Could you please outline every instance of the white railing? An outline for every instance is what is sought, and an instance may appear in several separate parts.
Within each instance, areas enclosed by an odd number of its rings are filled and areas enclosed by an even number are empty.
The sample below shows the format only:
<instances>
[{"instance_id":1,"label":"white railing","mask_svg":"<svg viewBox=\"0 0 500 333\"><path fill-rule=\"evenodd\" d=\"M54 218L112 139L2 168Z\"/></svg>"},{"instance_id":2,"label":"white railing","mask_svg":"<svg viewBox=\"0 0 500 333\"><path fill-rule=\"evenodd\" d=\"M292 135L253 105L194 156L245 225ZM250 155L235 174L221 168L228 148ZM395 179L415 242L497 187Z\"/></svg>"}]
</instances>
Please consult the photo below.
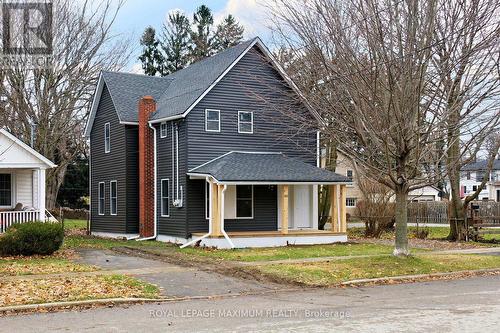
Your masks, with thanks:
<instances>
[{"instance_id":1,"label":"white railing","mask_svg":"<svg viewBox=\"0 0 500 333\"><path fill-rule=\"evenodd\" d=\"M0 233L4 233L6 230L8 228L14 224L35 221L40 221L40 212L36 210L34 211L10 211L0 212Z\"/></svg>"}]
</instances>

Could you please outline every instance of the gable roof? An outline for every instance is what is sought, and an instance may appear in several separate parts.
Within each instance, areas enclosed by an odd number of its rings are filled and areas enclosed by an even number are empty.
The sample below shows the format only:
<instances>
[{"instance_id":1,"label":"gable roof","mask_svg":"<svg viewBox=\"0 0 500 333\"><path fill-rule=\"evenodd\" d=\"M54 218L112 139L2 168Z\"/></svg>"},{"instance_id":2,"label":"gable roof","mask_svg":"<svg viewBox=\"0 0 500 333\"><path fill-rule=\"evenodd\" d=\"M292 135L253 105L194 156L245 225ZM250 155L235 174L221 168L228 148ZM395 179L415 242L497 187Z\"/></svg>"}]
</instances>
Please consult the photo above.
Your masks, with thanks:
<instances>
[{"instance_id":1,"label":"gable roof","mask_svg":"<svg viewBox=\"0 0 500 333\"><path fill-rule=\"evenodd\" d=\"M257 182L280 183L353 183L346 177L324 169L319 168L294 158L287 157L281 153L239 152L230 152L190 170L187 175L198 176L210 175L219 182Z\"/></svg>"},{"instance_id":2,"label":"gable roof","mask_svg":"<svg viewBox=\"0 0 500 333\"><path fill-rule=\"evenodd\" d=\"M319 117L317 113L312 109L298 89L274 58L271 53L258 37L252 39L225 50L215 55L194 63L187 67L164 77L153 77L144 75L115 72L102 72L95 93L91 111L85 132L85 136L89 136L103 87L105 82L109 90L121 123L136 124L138 120L137 107L139 99L145 95L152 95L157 102L157 110L151 117L150 123L155 123L167 120L185 117L197 104L238 62L252 47L257 46L265 55L288 83L302 99L314 116Z\"/></svg>"},{"instance_id":3,"label":"gable roof","mask_svg":"<svg viewBox=\"0 0 500 333\"><path fill-rule=\"evenodd\" d=\"M470 163L464 166L461 170L464 171L486 171L488 168L488 161L486 160L481 160L476 162ZM493 167L492 170L500 170L500 159L495 159L493 163Z\"/></svg>"},{"instance_id":4,"label":"gable roof","mask_svg":"<svg viewBox=\"0 0 500 333\"><path fill-rule=\"evenodd\" d=\"M0 133L9 139L15 144L22 149L37 159L43 164L44 164L49 168L53 168L57 166L57 165L35 150L16 137L8 131L6 129L0 128ZM20 165L23 163L19 161ZM2 151L0 153L3 153L3 149Z\"/></svg>"}]
</instances>

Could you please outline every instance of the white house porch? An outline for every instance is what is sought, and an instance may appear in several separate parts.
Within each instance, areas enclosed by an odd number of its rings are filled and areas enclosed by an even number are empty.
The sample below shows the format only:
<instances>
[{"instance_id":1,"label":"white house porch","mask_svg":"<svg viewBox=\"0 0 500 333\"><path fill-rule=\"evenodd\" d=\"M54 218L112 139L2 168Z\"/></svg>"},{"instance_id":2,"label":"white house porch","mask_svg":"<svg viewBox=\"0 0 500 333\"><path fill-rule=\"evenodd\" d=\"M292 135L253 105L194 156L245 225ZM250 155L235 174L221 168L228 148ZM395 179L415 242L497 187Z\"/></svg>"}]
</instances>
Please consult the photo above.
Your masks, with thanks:
<instances>
[{"instance_id":1,"label":"white house porch","mask_svg":"<svg viewBox=\"0 0 500 333\"><path fill-rule=\"evenodd\" d=\"M45 221L47 217L45 205L45 192L46 170L55 166L52 162L18 139L4 129L0 129L0 234L13 224L31 221Z\"/></svg>"}]
</instances>

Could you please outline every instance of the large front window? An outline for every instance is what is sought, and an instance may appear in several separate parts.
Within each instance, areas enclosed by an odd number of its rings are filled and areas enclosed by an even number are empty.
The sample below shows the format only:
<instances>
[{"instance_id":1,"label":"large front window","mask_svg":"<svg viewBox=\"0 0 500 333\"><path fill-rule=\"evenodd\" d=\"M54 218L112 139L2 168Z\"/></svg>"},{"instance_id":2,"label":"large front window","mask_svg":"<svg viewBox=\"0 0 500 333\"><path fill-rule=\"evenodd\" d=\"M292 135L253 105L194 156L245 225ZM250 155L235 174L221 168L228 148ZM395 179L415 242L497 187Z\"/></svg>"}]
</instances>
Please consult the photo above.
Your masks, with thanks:
<instances>
[{"instance_id":1,"label":"large front window","mask_svg":"<svg viewBox=\"0 0 500 333\"><path fill-rule=\"evenodd\" d=\"M236 185L236 218L253 218L253 185Z\"/></svg>"},{"instance_id":2,"label":"large front window","mask_svg":"<svg viewBox=\"0 0 500 333\"><path fill-rule=\"evenodd\" d=\"M11 174L0 174L0 206L11 206L12 204L12 189Z\"/></svg>"}]
</instances>

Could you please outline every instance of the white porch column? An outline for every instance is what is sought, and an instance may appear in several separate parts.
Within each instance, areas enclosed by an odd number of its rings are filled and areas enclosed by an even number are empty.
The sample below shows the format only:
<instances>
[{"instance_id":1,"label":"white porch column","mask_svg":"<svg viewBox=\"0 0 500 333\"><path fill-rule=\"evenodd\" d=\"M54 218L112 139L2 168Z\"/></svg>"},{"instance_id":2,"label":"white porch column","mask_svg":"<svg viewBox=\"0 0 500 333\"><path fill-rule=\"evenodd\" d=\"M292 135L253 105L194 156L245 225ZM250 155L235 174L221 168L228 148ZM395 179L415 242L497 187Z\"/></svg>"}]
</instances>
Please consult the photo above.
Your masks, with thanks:
<instances>
[{"instance_id":1,"label":"white porch column","mask_svg":"<svg viewBox=\"0 0 500 333\"><path fill-rule=\"evenodd\" d=\"M46 189L46 184L45 169L38 169L38 208L40 212L40 221L45 221L45 203L46 195L45 197Z\"/></svg>"}]
</instances>

